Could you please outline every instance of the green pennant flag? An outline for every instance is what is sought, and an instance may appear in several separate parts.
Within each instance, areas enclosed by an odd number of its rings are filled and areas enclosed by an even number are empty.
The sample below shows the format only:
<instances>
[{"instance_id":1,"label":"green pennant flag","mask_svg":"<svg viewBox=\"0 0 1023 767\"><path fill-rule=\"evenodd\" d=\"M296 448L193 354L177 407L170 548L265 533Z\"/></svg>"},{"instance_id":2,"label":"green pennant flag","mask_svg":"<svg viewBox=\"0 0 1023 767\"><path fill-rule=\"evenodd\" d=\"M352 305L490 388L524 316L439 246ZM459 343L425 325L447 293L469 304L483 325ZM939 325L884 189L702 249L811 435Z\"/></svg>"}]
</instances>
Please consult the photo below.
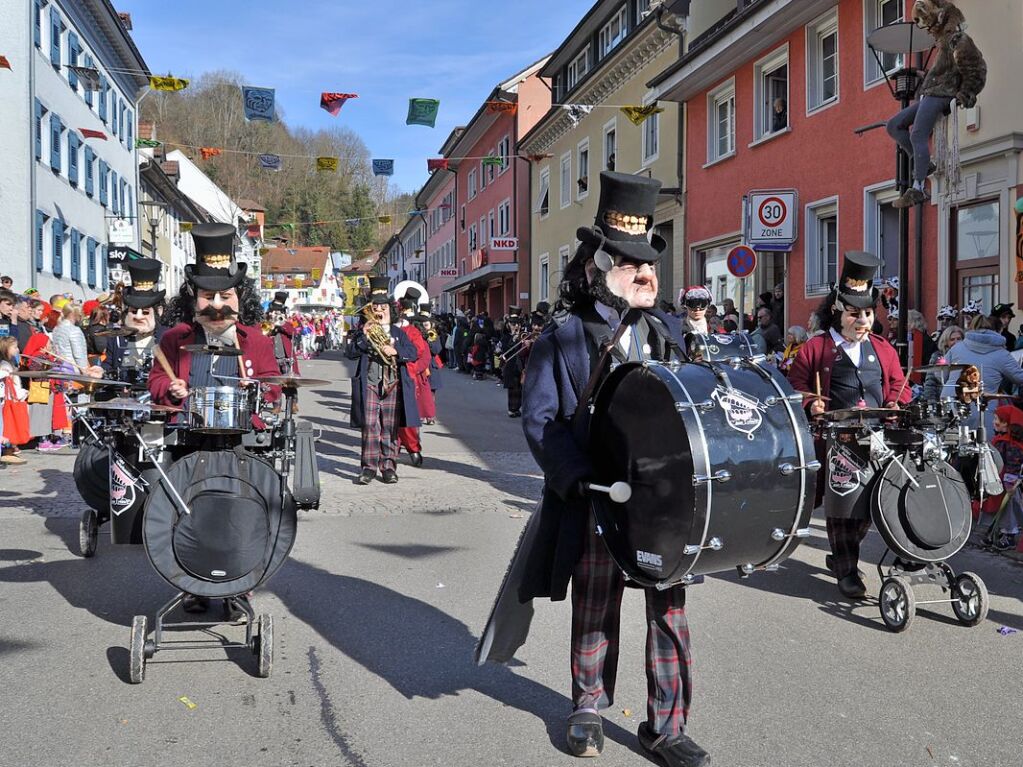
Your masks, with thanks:
<instances>
[{"instance_id":1,"label":"green pennant flag","mask_svg":"<svg viewBox=\"0 0 1023 767\"><path fill-rule=\"evenodd\" d=\"M141 139L136 139L135 144L135 148L155 148L159 147L163 145L161 141L149 139L143 139L139 138Z\"/></svg>"},{"instance_id":2,"label":"green pennant flag","mask_svg":"<svg viewBox=\"0 0 1023 767\"><path fill-rule=\"evenodd\" d=\"M484 166L503 166L503 161L501 157L493 156L487 156L482 159L481 164Z\"/></svg>"},{"instance_id":3,"label":"green pennant flag","mask_svg":"<svg viewBox=\"0 0 1023 767\"><path fill-rule=\"evenodd\" d=\"M419 125L434 128L439 109L440 100L424 98L411 98L409 101L409 106L406 125Z\"/></svg>"}]
</instances>

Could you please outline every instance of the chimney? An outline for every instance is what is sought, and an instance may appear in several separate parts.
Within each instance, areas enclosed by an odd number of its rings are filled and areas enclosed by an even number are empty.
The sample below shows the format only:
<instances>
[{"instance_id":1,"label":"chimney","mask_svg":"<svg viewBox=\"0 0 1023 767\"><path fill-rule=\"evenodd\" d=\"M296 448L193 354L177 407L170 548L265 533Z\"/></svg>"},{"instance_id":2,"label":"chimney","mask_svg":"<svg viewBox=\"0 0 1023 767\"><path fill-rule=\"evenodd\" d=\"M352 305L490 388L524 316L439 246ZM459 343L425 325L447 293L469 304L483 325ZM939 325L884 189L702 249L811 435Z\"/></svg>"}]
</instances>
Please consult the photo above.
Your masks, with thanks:
<instances>
[{"instance_id":1,"label":"chimney","mask_svg":"<svg viewBox=\"0 0 1023 767\"><path fill-rule=\"evenodd\" d=\"M152 140L156 139L156 124L152 121L144 121L140 120L138 124L138 137L142 139Z\"/></svg>"},{"instance_id":2,"label":"chimney","mask_svg":"<svg viewBox=\"0 0 1023 767\"><path fill-rule=\"evenodd\" d=\"M167 176L175 181L180 180L180 174L179 163L176 161L165 161L161 163L161 168Z\"/></svg>"},{"instance_id":3,"label":"chimney","mask_svg":"<svg viewBox=\"0 0 1023 767\"><path fill-rule=\"evenodd\" d=\"M128 32L133 29L131 13L127 12L118 12L118 16L122 24Z\"/></svg>"}]
</instances>

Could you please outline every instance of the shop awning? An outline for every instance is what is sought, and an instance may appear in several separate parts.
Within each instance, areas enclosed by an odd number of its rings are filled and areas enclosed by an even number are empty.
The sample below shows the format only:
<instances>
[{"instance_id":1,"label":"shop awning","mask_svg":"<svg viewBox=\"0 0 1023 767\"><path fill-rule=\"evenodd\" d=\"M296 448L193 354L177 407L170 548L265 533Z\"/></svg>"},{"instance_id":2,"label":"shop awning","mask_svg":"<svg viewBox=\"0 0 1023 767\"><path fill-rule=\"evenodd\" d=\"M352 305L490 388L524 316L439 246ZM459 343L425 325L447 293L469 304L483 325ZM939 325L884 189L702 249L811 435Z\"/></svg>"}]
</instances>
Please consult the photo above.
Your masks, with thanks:
<instances>
[{"instance_id":1,"label":"shop awning","mask_svg":"<svg viewBox=\"0 0 1023 767\"><path fill-rule=\"evenodd\" d=\"M444 292L456 292L460 289L465 288L477 283L487 281L495 276L517 272L519 267L518 263L494 263L482 267L453 280L444 288Z\"/></svg>"}]
</instances>

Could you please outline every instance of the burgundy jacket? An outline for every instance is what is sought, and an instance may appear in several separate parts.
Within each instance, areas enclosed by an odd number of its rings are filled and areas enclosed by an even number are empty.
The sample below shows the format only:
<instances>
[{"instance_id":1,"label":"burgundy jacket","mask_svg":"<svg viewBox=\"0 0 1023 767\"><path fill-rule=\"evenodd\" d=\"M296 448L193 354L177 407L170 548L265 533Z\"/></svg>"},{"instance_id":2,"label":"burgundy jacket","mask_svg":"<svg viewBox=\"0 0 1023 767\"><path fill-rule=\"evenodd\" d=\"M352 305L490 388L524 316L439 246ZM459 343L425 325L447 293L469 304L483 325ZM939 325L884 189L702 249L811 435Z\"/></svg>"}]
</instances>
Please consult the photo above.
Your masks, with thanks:
<instances>
[{"instance_id":1,"label":"burgundy jacket","mask_svg":"<svg viewBox=\"0 0 1023 767\"><path fill-rule=\"evenodd\" d=\"M238 341L245 364L245 374L253 377L281 375L274 353L272 341L257 328L237 324ZM192 353L181 350L181 346L196 343L195 327L191 324L180 323L164 332L159 345L176 375L187 382L189 378ZM154 362L148 381L148 387L153 401L159 404L175 405L180 404L168 393L172 381L159 362ZM271 386L264 389L264 400L275 402L281 395L280 386Z\"/></svg>"},{"instance_id":2,"label":"burgundy jacket","mask_svg":"<svg viewBox=\"0 0 1023 767\"><path fill-rule=\"evenodd\" d=\"M830 333L826 332L812 338L801 347L793 363L788 376L789 381L796 391L807 392L816 392L816 376L820 374L821 395L830 396L831 371L840 357L840 352ZM903 405L911 400L912 394L904 376L896 350L889 342L880 336L871 333L870 339L878 358L882 372L883 403L898 402ZM804 407L809 407L813 401L813 396L804 398Z\"/></svg>"}]
</instances>

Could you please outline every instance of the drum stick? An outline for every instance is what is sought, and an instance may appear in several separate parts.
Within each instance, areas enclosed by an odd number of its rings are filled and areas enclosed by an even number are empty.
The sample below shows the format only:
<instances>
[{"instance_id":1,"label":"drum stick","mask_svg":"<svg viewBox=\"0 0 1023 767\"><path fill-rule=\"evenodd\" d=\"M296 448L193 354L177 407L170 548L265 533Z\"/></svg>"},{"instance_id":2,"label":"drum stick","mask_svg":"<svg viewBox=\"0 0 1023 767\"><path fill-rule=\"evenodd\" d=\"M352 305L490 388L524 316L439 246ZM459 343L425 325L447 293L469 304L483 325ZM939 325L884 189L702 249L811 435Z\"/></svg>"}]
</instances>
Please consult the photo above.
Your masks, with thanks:
<instances>
[{"instance_id":1,"label":"drum stick","mask_svg":"<svg viewBox=\"0 0 1023 767\"><path fill-rule=\"evenodd\" d=\"M76 369L80 375L83 369L74 362L55 353L49 345L43 351L56 359L56 360L70 365Z\"/></svg>"},{"instance_id":2,"label":"drum stick","mask_svg":"<svg viewBox=\"0 0 1023 767\"><path fill-rule=\"evenodd\" d=\"M162 349L159 345L154 345L154 357L171 380L179 380L179 377L175 373Z\"/></svg>"},{"instance_id":3,"label":"drum stick","mask_svg":"<svg viewBox=\"0 0 1023 767\"><path fill-rule=\"evenodd\" d=\"M820 374L818 371L815 375L815 387L817 400L821 402L822 396L822 392Z\"/></svg>"}]
</instances>

